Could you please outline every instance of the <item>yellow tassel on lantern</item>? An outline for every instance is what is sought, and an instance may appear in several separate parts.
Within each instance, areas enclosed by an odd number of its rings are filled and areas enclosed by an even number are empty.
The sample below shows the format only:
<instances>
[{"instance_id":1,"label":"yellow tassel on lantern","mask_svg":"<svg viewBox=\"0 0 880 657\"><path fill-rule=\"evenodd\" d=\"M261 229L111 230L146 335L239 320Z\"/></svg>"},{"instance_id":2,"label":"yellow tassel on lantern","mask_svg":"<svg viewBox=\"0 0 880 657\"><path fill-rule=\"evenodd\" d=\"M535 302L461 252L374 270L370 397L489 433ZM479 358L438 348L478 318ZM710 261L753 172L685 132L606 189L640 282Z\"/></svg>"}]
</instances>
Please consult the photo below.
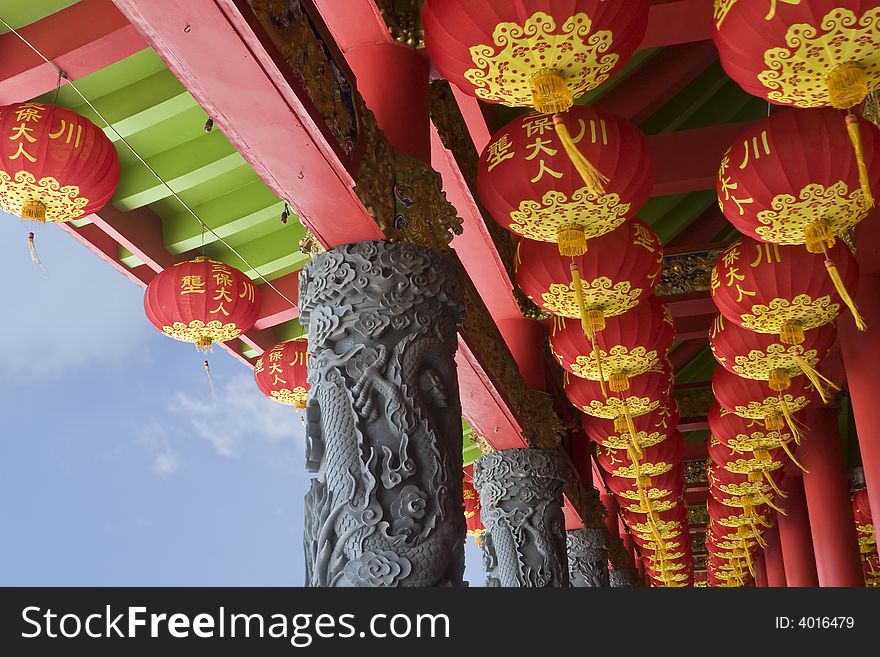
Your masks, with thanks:
<instances>
[{"instance_id":1,"label":"yellow tassel on lantern","mask_svg":"<svg viewBox=\"0 0 880 657\"><path fill-rule=\"evenodd\" d=\"M835 244L836 240L827 222L823 219L818 219L807 225L804 230L805 244L807 251L815 254L824 253L826 249L832 248Z\"/></svg>"},{"instance_id":2,"label":"yellow tassel on lantern","mask_svg":"<svg viewBox=\"0 0 880 657\"><path fill-rule=\"evenodd\" d=\"M848 292L834 263L830 258L826 258L825 265L827 271L841 299L850 310L858 330L865 331L867 326L852 298Z\"/></svg>"},{"instance_id":3,"label":"yellow tassel on lantern","mask_svg":"<svg viewBox=\"0 0 880 657\"><path fill-rule=\"evenodd\" d=\"M564 112L571 108L574 103L573 96L562 73L552 69L542 69L533 74L530 80L530 84L533 96L533 106L539 112L545 114L554 114L558 112Z\"/></svg>"},{"instance_id":4,"label":"yellow tassel on lantern","mask_svg":"<svg viewBox=\"0 0 880 657\"><path fill-rule=\"evenodd\" d=\"M598 197L605 194L605 185L609 181L580 151L571 136L562 116L556 112L553 117L555 130L570 160L580 175L591 194Z\"/></svg>"},{"instance_id":5,"label":"yellow tassel on lantern","mask_svg":"<svg viewBox=\"0 0 880 657\"><path fill-rule=\"evenodd\" d=\"M772 476L769 472L763 470L759 472L762 476L778 496L784 499L787 498L787 493L780 489Z\"/></svg>"},{"instance_id":6,"label":"yellow tassel on lantern","mask_svg":"<svg viewBox=\"0 0 880 657\"><path fill-rule=\"evenodd\" d=\"M27 220L35 221L43 223L47 221L47 208L45 204L39 201L30 201L22 205L21 218Z\"/></svg>"},{"instance_id":7,"label":"yellow tassel on lantern","mask_svg":"<svg viewBox=\"0 0 880 657\"><path fill-rule=\"evenodd\" d=\"M559 254L564 257L578 257L583 255L587 252L588 248L586 237L583 228L577 225L569 225L558 228L557 232L557 245Z\"/></svg>"},{"instance_id":8,"label":"yellow tassel on lantern","mask_svg":"<svg viewBox=\"0 0 880 657\"><path fill-rule=\"evenodd\" d=\"M592 313L586 307L583 291L582 280L578 265L574 260L570 265L573 289L577 306L580 314L582 327L584 334L591 339L597 330L595 321ZM604 318L603 316L602 327L604 329Z\"/></svg>"},{"instance_id":9,"label":"yellow tassel on lantern","mask_svg":"<svg viewBox=\"0 0 880 657\"><path fill-rule=\"evenodd\" d=\"M791 384L791 378L787 371L781 368L775 368L770 370L768 384L770 388L776 392L780 392L789 388Z\"/></svg>"},{"instance_id":10,"label":"yellow tassel on lantern","mask_svg":"<svg viewBox=\"0 0 880 657\"><path fill-rule=\"evenodd\" d=\"M875 203L870 185L870 180L867 166L864 155L864 149L861 141L860 130L857 116L851 113L846 116L847 129L856 157L859 174L860 185L865 201L867 208L873 208Z\"/></svg>"},{"instance_id":11,"label":"yellow tassel on lantern","mask_svg":"<svg viewBox=\"0 0 880 657\"><path fill-rule=\"evenodd\" d=\"M782 416L778 414L773 414L764 418L764 424L766 429L770 431L781 431L785 426L784 420Z\"/></svg>"},{"instance_id":12,"label":"yellow tassel on lantern","mask_svg":"<svg viewBox=\"0 0 880 657\"><path fill-rule=\"evenodd\" d=\"M779 404L782 414L789 429L796 443L800 444L802 435L793 416L783 395L779 395Z\"/></svg>"},{"instance_id":13,"label":"yellow tassel on lantern","mask_svg":"<svg viewBox=\"0 0 880 657\"><path fill-rule=\"evenodd\" d=\"M799 469L805 473L809 473L806 469L795 457L791 451L786 440L781 443L782 448L788 457Z\"/></svg>"},{"instance_id":14,"label":"yellow tassel on lantern","mask_svg":"<svg viewBox=\"0 0 880 657\"><path fill-rule=\"evenodd\" d=\"M805 336L802 322L795 320L787 320L780 329L780 339L783 344L794 345L798 345L804 342Z\"/></svg>"},{"instance_id":15,"label":"yellow tassel on lantern","mask_svg":"<svg viewBox=\"0 0 880 657\"><path fill-rule=\"evenodd\" d=\"M601 391L603 396L607 399L608 395L602 362L601 354L595 334L592 337L592 349L593 355L596 361Z\"/></svg>"},{"instance_id":16,"label":"yellow tassel on lantern","mask_svg":"<svg viewBox=\"0 0 880 657\"><path fill-rule=\"evenodd\" d=\"M635 444L637 433L633 420L633 419L628 406L624 405L623 407L624 415L623 415L627 431L628 431L632 441ZM639 449L640 453L642 451ZM650 485L650 479L649 482Z\"/></svg>"},{"instance_id":17,"label":"yellow tassel on lantern","mask_svg":"<svg viewBox=\"0 0 880 657\"><path fill-rule=\"evenodd\" d=\"M748 479L749 483L757 483L763 480L762 475L760 471L749 471L748 474Z\"/></svg>"},{"instance_id":18,"label":"yellow tassel on lantern","mask_svg":"<svg viewBox=\"0 0 880 657\"><path fill-rule=\"evenodd\" d=\"M830 70L826 76L826 83L828 91L830 104L837 109L848 109L862 102L868 96L868 77L860 64L854 61L850 61L839 64Z\"/></svg>"},{"instance_id":19,"label":"yellow tassel on lantern","mask_svg":"<svg viewBox=\"0 0 880 657\"><path fill-rule=\"evenodd\" d=\"M793 355L793 358L808 379L819 394L824 404L830 401L830 395L826 389L826 385L829 387L839 391L841 389L832 381L824 376L802 357L798 355Z\"/></svg>"},{"instance_id":20,"label":"yellow tassel on lantern","mask_svg":"<svg viewBox=\"0 0 880 657\"><path fill-rule=\"evenodd\" d=\"M620 372L612 372L609 378L609 386L612 392L623 392L630 389L629 377L624 373Z\"/></svg>"},{"instance_id":21,"label":"yellow tassel on lantern","mask_svg":"<svg viewBox=\"0 0 880 657\"><path fill-rule=\"evenodd\" d=\"M759 496L762 502L772 509L778 513L782 514L783 516L787 516L787 513L782 509L773 503L773 501L769 498L762 492L760 492Z\"/></svg>"}]
</instances>

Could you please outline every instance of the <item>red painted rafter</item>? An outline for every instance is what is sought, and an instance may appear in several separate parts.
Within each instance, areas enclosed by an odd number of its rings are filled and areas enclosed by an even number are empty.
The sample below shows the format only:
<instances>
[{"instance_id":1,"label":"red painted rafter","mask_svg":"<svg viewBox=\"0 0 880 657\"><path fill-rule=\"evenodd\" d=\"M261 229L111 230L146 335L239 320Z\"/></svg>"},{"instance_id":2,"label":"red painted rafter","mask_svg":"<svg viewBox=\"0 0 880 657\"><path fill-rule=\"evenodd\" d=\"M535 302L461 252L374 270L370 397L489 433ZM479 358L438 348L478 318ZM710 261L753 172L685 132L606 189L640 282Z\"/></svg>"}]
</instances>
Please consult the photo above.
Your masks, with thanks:
<instances>
[{"instance_id":1,"label":"red painted rafter","mask_svg":"<svg viewBox=\"0 0 880 657\"><path fill-rule=\"evenodd\" d=\"M654 48L711 39L712 31L713 3L705 0L679 0L665 1L661 0L653 3L650 9L648 28L640 48Z\"/></svg>"},{"instance_id":2,"label":"red painted rafter","mask_svg":"<svg viewBox=\"0 0 880 657\"><path fill-rule=\"evenodd\" d=\"M146 43L110 0L82 0L21 29L20 34L60 67L71 79L75 80L120 60L146 47ZM0 105L28 100L56 88L59 80L57 72L14 34L7 33L0 37Z\"/></svg>"},{"instance_id":3,"label":"red painted rafter","mask_svg":"<svg viewBox=\"0 0 880 657\"><path fill-rule=\"evenodd\" d=\"M601 99L596 105L628 119L636 124L640 124L688 85L713 62L717 59L717 52L713 44L707 41L696 42L671 46L665 49L645 63L630 76Z\"/></svg>"}]
</instances>

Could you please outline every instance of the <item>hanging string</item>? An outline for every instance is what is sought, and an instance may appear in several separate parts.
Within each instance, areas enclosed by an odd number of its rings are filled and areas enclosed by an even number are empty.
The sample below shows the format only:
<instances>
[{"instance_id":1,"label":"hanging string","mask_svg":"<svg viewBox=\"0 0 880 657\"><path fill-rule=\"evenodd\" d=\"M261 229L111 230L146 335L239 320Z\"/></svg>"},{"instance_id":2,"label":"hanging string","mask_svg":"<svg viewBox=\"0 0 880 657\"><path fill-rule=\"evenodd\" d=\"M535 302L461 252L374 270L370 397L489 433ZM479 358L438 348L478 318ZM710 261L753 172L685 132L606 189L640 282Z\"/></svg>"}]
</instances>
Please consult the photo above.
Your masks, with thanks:
<instances>
[{"instance_id":1,"label":"hanging string","mask_svg":"<svg viewBox=\"0 0 880 657\"><path fill-rule=\"evenodd\" d=\"M27 240L28 248L32 263L39 269L45 271L45 268L37 253L35 245L35 236L34 232L29 232Z\"/></svg>"},{"instance_id":2,"label":"hanging string","mask_svg":"<svg viewBox=\"0 0 880 657\"><path fill-rule=\"evenodd\" d=\"M210 387L213 406L215 408L217 407L215 389L213 380L208 360L204 360L204 369L207 375Z\"/></svg>"},{"instance_id":3,"label":"hanging string","mask_svg":"<svg viewBox=\"0 0 880 657\"><path fill-rule=\"evenodd\" d=\"M834 382L823 375L804 358L799 355L793 355L793 358L813 386L819 394L823 402L828 404L830 397L825 385L835 390L840 391L840 387L835 384Z\"/></svg>"},{"instance_id":4,"label":"hanging string","mask_svg":"<svg viewBox=\"0 0 880 657\"><path fill-rule=\"evenodd\" d=\"M59 76L68 81L68 85L116 137L132 154L138 161L178 202L195 220L233 255L239 259L249 270L255 272L256 277L260 280L295 309L297 304L292 300L270 281L255 267L233 246L213 229L207 225L186 201L169 184L135 149L130 143L79 88L59 66L45 55L29 41L17 30L0 17L0 23L4 26L46 63L58 72Z\"/></svg>"}]
</instances>

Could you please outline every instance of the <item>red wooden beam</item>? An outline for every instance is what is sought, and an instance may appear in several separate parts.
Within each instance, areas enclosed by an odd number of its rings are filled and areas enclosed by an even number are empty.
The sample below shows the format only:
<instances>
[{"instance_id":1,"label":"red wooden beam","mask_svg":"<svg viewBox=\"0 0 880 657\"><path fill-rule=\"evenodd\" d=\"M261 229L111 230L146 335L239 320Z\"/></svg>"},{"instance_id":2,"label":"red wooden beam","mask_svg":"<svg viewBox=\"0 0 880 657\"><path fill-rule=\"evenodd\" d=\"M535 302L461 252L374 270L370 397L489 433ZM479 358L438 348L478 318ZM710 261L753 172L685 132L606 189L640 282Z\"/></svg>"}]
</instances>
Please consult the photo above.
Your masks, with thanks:
<instances>
[{"instance_id":1,"label":"red wooden beam","mask_svg":"<svg viewBox=\"0 0 880 657\"><path fill-rule=\"evenodd\" d=\"M691 316L708 316L716 314L717 310L708 292L696 292L690 294L662 297L658 297L660 301L666 304L672 313L677 319L682 317Z\"/></svg>"},{"instance_id":2,"label":"red wooden beam","mask_svg":"<svg viewBox=\"0 0 880 657\"><path fill-rule=\"evenodd\" d=\"M649 60L618 86L602 97L596 105L624 117L636 124L640 124L687 86L717 58L717 52L713 44L706 41L669 46Z\"/></svg>"},{"instance_id":3,"label":"red wooden beam","mask_svg":"<svg viewBox=\"0 0 880 657\"><path fill-rule=\"evenodd\" d=\"M671 351L668 357L674 369L678 369L690 361L706 347L706 342L695 339L684 341ZM704 340L707 336L704 332L703 336Z\"/></svg>"},{"instance_id":4,"label":"red wooden beam","mask_svg":"<svg viewBox=\"0 0 880 657\"><path fill-rule=\"evenodd\" d=\"M748 126L750 122L744 122L654 135L648 138L649 147L656 163L657 176L652 196L668 195L715 188L718 167L725 152L739 134Z\"/></svg>"},{"instance_id":5,"label":"red wooden beam","mask_svg":"<svg viewBox=\"0 0 880 657\"><path fill-rule=\"evenodd\" d=\"M145 48L146 44L135 29L114 6L111 0L83 0L23 28L19 32L39 50L56 63L70 78L75 80L116 62ZM0 35L0 105L27 100L55 89L58 83L58 73L13 33Z\"/></svg>"},{"instance_id":6,"label":"red wooden beam","mask_svg":"<svg viewBox=\"0 0 880 657\"><path fill-rule=\"evenodd\" d=\"M665 254L669 248L680 248L689 251L695 250L695 246L709 242L715 238L721 231L730 225L718 206L713 204L668 243L664 249Z\"/></svg>"},{"instance_id":7,"label":"red wooden beam","mask_svg":"<svg viewBox=\"0 0 880 657\"><path fill-rule=\"evenodd\" d=\"M681 0L665 1L653 2L650 10L648 28L640 48L653 48L697 41L712 39L713 17L713 3L702 0Z\"/></svg>"},{"instance_id":8,"label":"red wooden beam","mask_svg":"<svg viewBox=\"0 0 880 657\"><path fill-rule=\"evenodd\" d=\"M287 200L322 244L333 246L351 241L380 239L382 235L369 213L353 191L354 181L320 126L310 112L310 101L297 95L290 81L287 67L260 39L250 24L256 20L247 5L230 0L194 0L184 3L174 0L113 0L197 100L256 172L279 197Z\"/></svg>"}]
</instances>

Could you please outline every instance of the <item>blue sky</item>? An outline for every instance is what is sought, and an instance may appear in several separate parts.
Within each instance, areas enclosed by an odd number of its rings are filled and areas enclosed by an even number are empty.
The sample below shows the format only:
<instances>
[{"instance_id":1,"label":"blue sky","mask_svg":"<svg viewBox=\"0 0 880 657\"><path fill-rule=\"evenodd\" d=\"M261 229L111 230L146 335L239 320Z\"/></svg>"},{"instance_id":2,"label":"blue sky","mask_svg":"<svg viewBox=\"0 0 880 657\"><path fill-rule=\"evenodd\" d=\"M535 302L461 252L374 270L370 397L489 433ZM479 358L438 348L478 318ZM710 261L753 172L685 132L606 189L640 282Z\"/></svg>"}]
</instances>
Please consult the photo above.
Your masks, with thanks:
<instances>
[{"instance_id":1,"label":"blue sky","mask_svg":"<svg viewBox=\"0 0 880 657\"><path fill-rule=\"evenodd\" d=\"M296 412L262 397L249 370L220 348L209 358L218 398L214 409L200 354L190 345L167 339L152 328L143 314L142 290L56 227L27 225L0 212L0 278L3 282L0 329L0 585L213 586L303 585L302 502L309 481L304 469L303 429ZM469 538L467 579L475 586L483 581L479 550ZM31 264L26 245L27 232L36 228L38 252L47 269L41 272Z\"/></svg>"}]
</instances>

